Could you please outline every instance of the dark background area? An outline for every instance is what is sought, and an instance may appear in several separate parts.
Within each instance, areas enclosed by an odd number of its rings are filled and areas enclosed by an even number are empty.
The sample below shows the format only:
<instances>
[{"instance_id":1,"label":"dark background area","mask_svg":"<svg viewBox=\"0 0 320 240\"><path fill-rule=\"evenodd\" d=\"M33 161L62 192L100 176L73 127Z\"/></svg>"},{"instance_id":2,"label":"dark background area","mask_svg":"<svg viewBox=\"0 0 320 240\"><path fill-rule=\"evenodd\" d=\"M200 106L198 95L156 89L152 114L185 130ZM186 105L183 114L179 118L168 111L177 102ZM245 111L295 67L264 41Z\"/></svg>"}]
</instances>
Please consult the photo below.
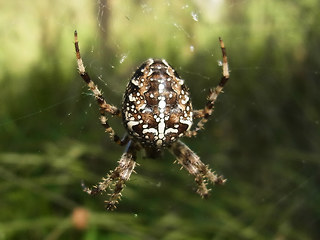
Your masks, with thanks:
<instances>
[{"instance_id":1,"label":"dark background area","mask_svg":"<svg viewBox=\"0 0 320 240\"><path fill-rule=\"evenodd\" d=\"M319 88L320 84L320 26L319 1L236 0L174 1L131 1L127 0L109 1L36 1L31 2L15 0L1 2L0 31L0 239L205 239L320 239L320 233L320 167L320 110ZM149 57L163 58L173 65L190 89L194 107L198 109L204 106L209 89L217 85L221 75L221 53L217 37L222 37L226 46L232 77L215 105L214 115L197 138L182 140L200 156L201 160L229 180L226 185L213 188L209 199L203 200L198 196L193 178L174 163L174 157L166 151L161 159L145 159L142 152L138 157L137 174L133 174L123 193L123 197L116 212L105 212L103 204L104 196L91 197L82 192L80 184L82 180L93 185L115 167L124 149L113 143L100 125L98 106L77 72L73 41L73 31L78 30L82 56L89 73L103 91L108 102L120 106L125 87L136 68ZM110 117L110 123L122 135L125 131L119 120Z\"/></svg>"}]
</instances>

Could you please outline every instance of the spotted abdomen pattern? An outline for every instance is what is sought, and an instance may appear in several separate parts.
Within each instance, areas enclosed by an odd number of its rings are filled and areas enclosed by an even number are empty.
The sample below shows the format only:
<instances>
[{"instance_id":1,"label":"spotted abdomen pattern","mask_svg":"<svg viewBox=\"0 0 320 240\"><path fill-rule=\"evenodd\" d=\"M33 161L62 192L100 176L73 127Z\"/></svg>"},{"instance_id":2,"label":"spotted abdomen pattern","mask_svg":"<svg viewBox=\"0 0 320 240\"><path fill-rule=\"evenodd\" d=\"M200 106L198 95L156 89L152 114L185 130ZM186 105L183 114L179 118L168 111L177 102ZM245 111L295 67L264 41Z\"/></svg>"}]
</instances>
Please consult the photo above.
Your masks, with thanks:
<instances>
[{"instance_id":1,"label":"spotted abdomen pattern","mask_svg":"<svg viewBox=\"0 0 320 240\"><path fill-rule=\"evenodd\" d=\"M188 90L184 83L177 73L165 60L153 59L147 59L137 70L129 82L123 99L122 112L122 116L124 124L129 134L140 143L143 147L148 148L160 149L169 146L191 128L192 124L192 106Z\"/></svg>"}]
</instances>

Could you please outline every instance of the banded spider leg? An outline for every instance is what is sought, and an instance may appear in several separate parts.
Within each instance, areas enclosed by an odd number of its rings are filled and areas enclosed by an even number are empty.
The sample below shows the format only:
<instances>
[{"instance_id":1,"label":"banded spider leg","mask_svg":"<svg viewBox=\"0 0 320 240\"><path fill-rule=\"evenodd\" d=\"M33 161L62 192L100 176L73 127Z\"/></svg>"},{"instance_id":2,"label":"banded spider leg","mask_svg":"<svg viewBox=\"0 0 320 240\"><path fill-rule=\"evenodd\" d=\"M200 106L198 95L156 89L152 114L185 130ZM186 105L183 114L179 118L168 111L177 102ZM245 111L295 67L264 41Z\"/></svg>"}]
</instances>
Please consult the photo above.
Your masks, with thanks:
<instances>
[{"instance_id":1,"label":"banded spider leg","mask_svg":"<svg viewBox=\"0 0 320 240\"><path fill-rule=\"evenodd\" d=\"M101 182L91 188L91 189L82 184L83 190L90 195L95 195L98 193L105 192L113 183L114 187L113 191L110 195L110 198L107 200L105 200L105 206L107 210L114 210L116 207L116 205L120 199L122 194L121 193L125 186L125 182L128 181L136 165L136 156L137 146L130 141L127 146L126 150L123 154L118 162L118 166L112 171L108 174L106 178L103 178Z\"/></svg>"},{"instance_id":2,"label":"banded spider leg","mask_svg":"<svg viewBox=\"0 0 320 240\"><path fill-rule=\"evenodd\" d=\"M222 76L220 81L218 85L212 90L211 88L210 91L209 95L207 98L207 102L204 108L205 109L197 110L193 110L194 118L201 118L196 127L194 130L190 130L184 134L188 137L196 136L198 131L202 129L203 129L204 125L208 120L211 115L212 115L215 102L217 98L222 91L229 78L229 70L226 51L224 43L220 37L219 40L223 58L222 65Z\"/></svg>"},{"instance_id":3,"label":"banded spider leg","mask_svg":"<svg viewBox=\"0 0 320 240\"><path fill-rule=\"evenodd\" d=\"M110 134L111 139L119 145L123 146L124 145L129 142L129 138L126 136L122 139L118 136L109 124L106 115L106 113L112 114L111 115L120 117L122 115L121 114L120 110L116 107L107 103L101 92L97 86L90 77L88 73L86 72L84 64L80 54L80 50L79 46L77 30L74 33L75 44L75 47L77 62L79 73L82 78L86 83L94 95L95 98L100 108L100 121L106 132Z\"/></svg>"},{"instance_id":4,"label":"banded spider leg","mask_svg":"<svg viewBox=\"0 0 320 240\"><path fill-rule=\"evenodd\" d=\"M200 196L205 198L208 196L210 189L207 188L207 180L214 184L223 184L227 181L221 176L217 175L208 168L208 166L203 163L200 159L190 148L180 141L178 140L177 142L173 143L169 150L170 150L172 154L176 156L178 163L182 165L191 175L195 176L195 181L198 186L197 192Z\"/></svg>"}]
</instances>

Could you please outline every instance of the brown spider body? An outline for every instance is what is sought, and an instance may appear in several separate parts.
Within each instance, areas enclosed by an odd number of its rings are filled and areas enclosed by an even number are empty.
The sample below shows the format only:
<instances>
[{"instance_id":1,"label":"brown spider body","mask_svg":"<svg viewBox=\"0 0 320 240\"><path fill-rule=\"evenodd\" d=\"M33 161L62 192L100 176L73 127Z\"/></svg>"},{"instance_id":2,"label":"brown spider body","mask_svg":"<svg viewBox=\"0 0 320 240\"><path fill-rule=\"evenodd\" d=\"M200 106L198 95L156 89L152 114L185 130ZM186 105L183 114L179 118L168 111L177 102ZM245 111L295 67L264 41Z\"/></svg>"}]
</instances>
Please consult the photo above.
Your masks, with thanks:
<instances>
[{"instance_id":1,"label":"brown spider body","mask_svg":"<svg viewBox=\"0 0 320 240\"><path fill-rule=\"evenodd\" d=\"M107 103L101 92L86 71L81 57L78 43L77 32L74 32L75 46L78 68L80 75L86 83L93 94L100 108L100 121L105 130L116 143L122 146L127 145L126 149L118 162L118 166L112 171L96 185L91 188L87 188L83 183L83 190L91 195L103 192L113 187L113 189L108 200L105 201L107 210L113 210L121 197L121 193L127 181L128 181L136 166L136 153L142 148L144 148L148 157L158 157L160 152L166 148L176 157L178 163L180 164L194 177L197 184L197 192L202 197L207 197L210 189L207 188L207 182L214 184L223 184L226 180L221 176L217 175L209 169L191 149L178 139L183 136L190 137L196 136L199 130L203 129L204 124L207 122L213 111L213 107L216 100L229 78L229 73L226 53L223 41L219 38L223 59L223 73L219 84L212 90L209 93L205 107L199 110L193 110L188 90L183 81L170 65L165 60L153 59L149 59L138 68L128 83L123 99L121 110L114 106ZM113 116L122 116L123 123L128 133L121 141L120 138L109 124L106 114L110 114ZM199 119L194 130L191 129L194 119Z\"/></svg>"},{"instance_id":2,"label":"brown spider body","mask_svg":"<svg viewBox=\"0 0 320 240\"><path fill-rule=\"evenodd\" d=\"M183 81L170 65L165 60L147 59L137 70L129 82L124 97L122 107L122 118L129 135L139 142L148 151L158 151L169 146L191 128L193 120L193 115L192 106L188 90Z\"/></svg>"}]
</instances>

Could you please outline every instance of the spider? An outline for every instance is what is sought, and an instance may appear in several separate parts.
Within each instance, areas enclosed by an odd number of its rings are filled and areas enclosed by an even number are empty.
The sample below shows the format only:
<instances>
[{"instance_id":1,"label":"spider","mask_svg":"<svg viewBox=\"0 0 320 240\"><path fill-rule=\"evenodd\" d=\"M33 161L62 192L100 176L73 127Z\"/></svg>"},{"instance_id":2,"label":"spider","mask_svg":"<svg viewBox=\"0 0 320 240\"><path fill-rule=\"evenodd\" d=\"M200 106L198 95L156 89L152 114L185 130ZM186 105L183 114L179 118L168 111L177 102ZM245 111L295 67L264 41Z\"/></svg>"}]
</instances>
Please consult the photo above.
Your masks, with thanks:
<instances>
[{"instance_id":1,"label":"spider","mask_svg":"<svg viewBox=\"0 0 320 240\"><path fill-rule=\"evenodd\" d=\"M192 137L197 135L212 114L215 102L229 78L229 72L226 51L223 40L219 38L223 58L222 65L222 76L220 82L214 89L210 90L205 107L200 110L193 110L188 89L176 71L163 59L149 59L140 66L129 81L123 97L121 109L107 103L101 92L86 71L80 53L77 31L74 32L77 63L80 75L92 92L100 108L100 122L113 141L120 146L126 145L125 151L118 162L118 166L97 184L91 188L86 187L82 182L83 191L91 195L104 192L110 189L111 193L109 199L105 201L106 210L114 210L121 197L123 188L133 172L136 165L136 153L144 148L147 157L156 158L164 149L168 149L177 159L176 161L194 177L197 185L197 192L201 197L206 198L211 190L206 187L208 181L214 185L225 183L226 179L212 172L189 147L178 139L183 136ZM122 122L127 131L122 140L108 123L106 113L122 118ZM199 119L194 129L191 128L194 119Z\"/></svg>"}]
</instances>

